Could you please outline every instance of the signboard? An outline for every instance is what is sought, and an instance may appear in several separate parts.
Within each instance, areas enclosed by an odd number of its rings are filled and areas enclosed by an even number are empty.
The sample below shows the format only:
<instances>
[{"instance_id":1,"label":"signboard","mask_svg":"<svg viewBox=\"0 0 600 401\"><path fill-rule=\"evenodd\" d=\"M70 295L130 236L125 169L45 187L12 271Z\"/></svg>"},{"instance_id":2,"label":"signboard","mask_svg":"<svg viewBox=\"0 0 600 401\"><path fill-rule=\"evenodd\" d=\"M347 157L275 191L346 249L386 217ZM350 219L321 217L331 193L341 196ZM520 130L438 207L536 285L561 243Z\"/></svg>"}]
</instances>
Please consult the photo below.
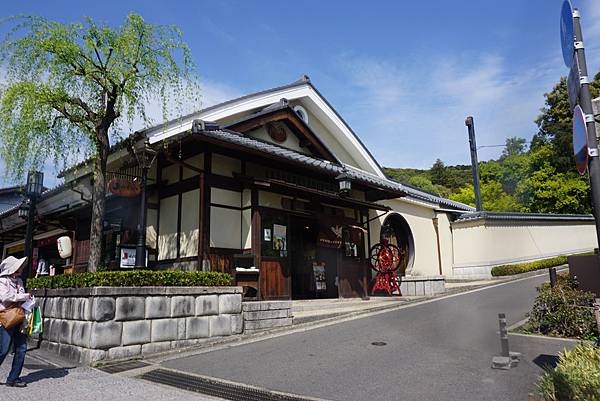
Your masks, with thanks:
<instances>
[{"instance_id":1,"label":"signboard","mask_svg":"<svg viewBox=\"0 0 600 401\"><path fill-rule=\"evenodd\" d=\"M573 111L578 102L579 93L581 88L579 66L578 62L577 57L574 57L572 61L570 72L567 79L567 83L568 93L569 97L570 111Z\"/></svg>"},{"instance_id":2,"label":"signboard","mask_svg":"<svg viewBox=\"0 0 600 401\"><path fill-rule=\"evenodd\" d=\"M134 247L120 247L120 261L119 268L134 268L135 264L136 248ZM146 249L146 258L145 265L148 266L148 252Z\"/></svg>"},{"instance_id":3,"label":"signboard","mask_svg":"<svg viewBox=\"0 0 600 401\"><path fill-rule=\"evenodd\" d=\"M571 67L574 54L574 39L573 16L572 6L569 0L565 0L562 5L560 26L561 38L561 43L563 58L566 66Z\"/></svg>"},{"instance_id":4,"label":"signboard","mask_svg":"<svg viewBox=\"0 0 600 401\"><path fill-rule=\"evenodd\" d=\"M575 108L573 115L573 146L576 164L577 169L580 175L584 175L588 166L588 137L584 112L578 104Z\"/></svg>"},{"instance_id":5,"label":"signboard","mask_svg":"<svg viewBox=\"0 0 600 401\"><path fill-rule=\"evenodd\" d=\"M110 180L108 184L108 190L113 194L118 196L127 197L134 197L138 196L141 192L141 187L139 183L128 179L121 178L117 178L117 177Z\"/></svg>"}]
</instances>

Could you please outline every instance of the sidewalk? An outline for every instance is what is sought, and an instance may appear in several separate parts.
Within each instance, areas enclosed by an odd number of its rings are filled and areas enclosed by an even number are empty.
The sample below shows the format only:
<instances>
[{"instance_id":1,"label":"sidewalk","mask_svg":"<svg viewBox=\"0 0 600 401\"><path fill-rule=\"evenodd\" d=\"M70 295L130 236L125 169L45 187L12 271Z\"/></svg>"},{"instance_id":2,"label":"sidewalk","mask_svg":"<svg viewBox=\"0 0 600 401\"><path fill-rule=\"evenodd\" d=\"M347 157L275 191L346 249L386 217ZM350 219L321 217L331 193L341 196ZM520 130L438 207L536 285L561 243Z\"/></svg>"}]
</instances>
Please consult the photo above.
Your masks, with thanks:
<instances>
[{"instance_id":1,"label":"sidewalk","mask_svg":"<svg viewBox=\"0 0 600 401\"><path fill-rule=\"evenodd\" d=\"M9 371L13 356L9 354L0 369L0 400L5 401L34 401L49 400L72 401L148 401L216 401L220 399L210 397L200 394L181 390L171 387L163 386L122 374L109 374L94 368L86 367L60 367L37 358L38 351L30 351L26 359L21 378L29 385L25 388L11 388L3 384ZM137 373L132 370L129 375Z\"/></svg>"}]
</instances>

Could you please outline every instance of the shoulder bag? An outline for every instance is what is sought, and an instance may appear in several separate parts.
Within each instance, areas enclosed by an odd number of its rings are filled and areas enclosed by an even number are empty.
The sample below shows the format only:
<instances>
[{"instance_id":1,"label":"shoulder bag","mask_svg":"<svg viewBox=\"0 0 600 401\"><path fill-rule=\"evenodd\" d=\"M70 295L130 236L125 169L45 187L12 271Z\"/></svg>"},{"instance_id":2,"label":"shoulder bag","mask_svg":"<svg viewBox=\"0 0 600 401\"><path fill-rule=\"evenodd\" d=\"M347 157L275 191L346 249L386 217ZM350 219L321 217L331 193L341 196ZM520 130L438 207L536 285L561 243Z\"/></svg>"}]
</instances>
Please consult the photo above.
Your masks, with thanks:
<instances>
[{"instance_id":1,"label":"shoulder bag","mask_svg":"<svg viewBox=\"0 0 600 401\"><path fill-rule=\"evenodd\" d=\"M17 306L13 306L0 311L0 325L6 329L10 329L22 323L25 319L25 314L22 308Z\"/></svg>"}]
</instances>

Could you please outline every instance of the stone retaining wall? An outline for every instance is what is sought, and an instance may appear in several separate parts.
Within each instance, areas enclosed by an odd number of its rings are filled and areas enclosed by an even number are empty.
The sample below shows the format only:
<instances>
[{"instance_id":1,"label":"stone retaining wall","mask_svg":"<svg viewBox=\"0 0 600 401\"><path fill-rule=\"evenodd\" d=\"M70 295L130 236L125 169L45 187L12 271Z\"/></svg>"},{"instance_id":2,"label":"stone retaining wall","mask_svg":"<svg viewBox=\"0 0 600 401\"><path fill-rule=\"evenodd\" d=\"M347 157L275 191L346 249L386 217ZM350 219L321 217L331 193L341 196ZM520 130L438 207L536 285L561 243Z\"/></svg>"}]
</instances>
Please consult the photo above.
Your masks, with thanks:
<instances>
[{"instance_id":1,"label":"stone retaining wall","mask_svg":"<svg viewBox=\"0 0 600 401\"><path fill-rule=\"evenodd\" d=\"M253 332L288 326L292 325L292 301L257 301L255 302L244 302L242 306L244 325L244 332Z\"/></svg>"},{"instance_id":2,"label":"stone retaining wall","mask_svg":"<svg viewBox=\"0 0 600 401\"><path fill-rule=\"evenodd\" d=\"M128 358L194 345L209 338L241 334L243 330L241 287L97 287L81 289L52 289L32 291L41 304L44 321L44 333L42 337L41 346L71 360L86 364L104 360Z\"/></svg>"},{"instance_id":3,"label":"stone retaining wall","mask_svg":"<svg viewBox=\"0 0 600 401\"><path fill-rule=\"evenodd\" d=\"M399 277L401 293L405 296L429 296L445 292L445 276L405 276Z\"/></svg>"}]
</instances>

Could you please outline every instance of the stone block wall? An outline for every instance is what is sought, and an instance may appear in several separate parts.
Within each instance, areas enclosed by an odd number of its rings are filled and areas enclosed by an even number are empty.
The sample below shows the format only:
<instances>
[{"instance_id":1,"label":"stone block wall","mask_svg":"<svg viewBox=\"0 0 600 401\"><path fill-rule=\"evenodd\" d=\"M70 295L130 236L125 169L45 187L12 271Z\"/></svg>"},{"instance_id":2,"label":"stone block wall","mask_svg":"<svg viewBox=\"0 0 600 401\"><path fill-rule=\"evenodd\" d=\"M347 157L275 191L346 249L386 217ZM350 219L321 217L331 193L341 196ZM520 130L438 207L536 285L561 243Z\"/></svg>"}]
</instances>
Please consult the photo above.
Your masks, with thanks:
<instances>
[{"instance_id":1,"label":"stone block wall","mask_svg":"<svg viewBox=\"0 0 600 401\"><path fill-rule=\"evenodd\" d=\"M401 293L405 296L429 296L445 292L445 276L405 276L399 277Z\"/></svg>"},{"instance_id":2,"label":"stone block wall","mask_svg":"<svg viewBox=\"0 0 600 401\"><path fill-rule=\"evenodd\" d=\"M71 360L86 364L104 360L128 358L194 345L209 338L241 334L243 330L241 287L97 287L82 289L49 289L32 291L41 304L44 321L44 333L42 337L41 346Z\"/></svg>"},{"instance_id":3,"label":"stone block wall","mask_svg":"<svg viewBox=\"0 0 600 401\"><path fill-rule=\"evenodd\" d=\"M255 301L253 302L244 302L242 306L244 325L244 332L249 333L288 326L292 325L292 301Z\"/></svg>"}]
</instances>

